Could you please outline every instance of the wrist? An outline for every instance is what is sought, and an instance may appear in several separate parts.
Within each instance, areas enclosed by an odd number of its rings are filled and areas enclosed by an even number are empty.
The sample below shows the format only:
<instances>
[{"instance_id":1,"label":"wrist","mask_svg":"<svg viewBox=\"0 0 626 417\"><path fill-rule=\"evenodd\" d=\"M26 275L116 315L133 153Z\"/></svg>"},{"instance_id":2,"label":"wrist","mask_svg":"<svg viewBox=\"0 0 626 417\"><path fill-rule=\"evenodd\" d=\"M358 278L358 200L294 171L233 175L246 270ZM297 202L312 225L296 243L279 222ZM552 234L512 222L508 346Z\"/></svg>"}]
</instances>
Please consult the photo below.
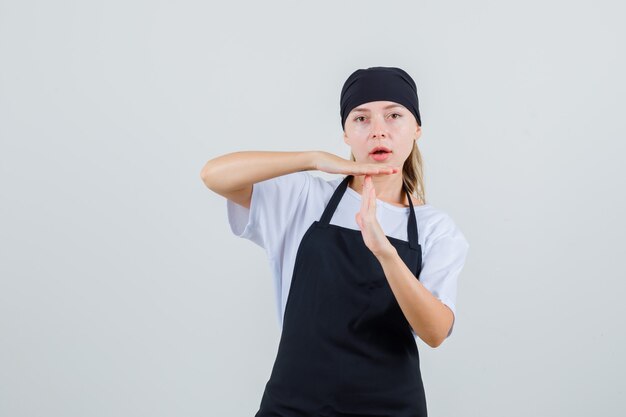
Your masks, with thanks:
<instances>
[{"instance_id":1,"label":"wrist","mask_svg":"<svg viewBox=\"0 0 626 417\"><path fill-rule=\"evenodd\" d=\"M386 247L379 251L373 254L382 262L383 261L389 260L393 258L398 255L397 250L390 242Z\"/></svg>"},{"instance_id":2,"label":"wrist","mask_svg":"<svg viewBox=\"0 0 626 417\"><path fill-rule=\"evenodd\" d=\"M309 170L319 170L319 162L322 157L322 155L323 151L308 151L307 153L309 156Z\"/></svg>"}]
</instances>

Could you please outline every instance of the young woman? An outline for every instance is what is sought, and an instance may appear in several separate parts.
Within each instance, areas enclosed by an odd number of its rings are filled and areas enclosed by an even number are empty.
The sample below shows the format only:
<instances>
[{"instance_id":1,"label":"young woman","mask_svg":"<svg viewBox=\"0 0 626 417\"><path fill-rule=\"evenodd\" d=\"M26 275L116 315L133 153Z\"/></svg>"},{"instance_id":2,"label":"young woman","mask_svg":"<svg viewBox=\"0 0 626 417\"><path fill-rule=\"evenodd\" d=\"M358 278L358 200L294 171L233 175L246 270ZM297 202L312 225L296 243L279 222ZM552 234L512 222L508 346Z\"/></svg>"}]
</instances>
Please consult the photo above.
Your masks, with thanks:
<instances>
[{"instance_id":1,"label":"young woman","mask_svg":"<svg viewBox=\"0 0 626 417\"><path fill-rule=\"evenodd\" d=\"M457 281L470 245L448 214L425 203L421 157L416 143L422 132L415 82L404 70L392 67L373 67L357 70L347 79L341 92L340 109L344 141L351 149L350 161L323 151L285 152L244 151L227 154L208 161L200 175L208 188L227 198L228 221L234 234L250 240L265 249L272 267L281 335L277 355L256 416L370 416L427 417L425 392L421 376L417 344L418 338L433 348L439 346L452 332L454 322ZM341 175L329 181L309 174L312 169Z\"/></svg>"}]
</instances>

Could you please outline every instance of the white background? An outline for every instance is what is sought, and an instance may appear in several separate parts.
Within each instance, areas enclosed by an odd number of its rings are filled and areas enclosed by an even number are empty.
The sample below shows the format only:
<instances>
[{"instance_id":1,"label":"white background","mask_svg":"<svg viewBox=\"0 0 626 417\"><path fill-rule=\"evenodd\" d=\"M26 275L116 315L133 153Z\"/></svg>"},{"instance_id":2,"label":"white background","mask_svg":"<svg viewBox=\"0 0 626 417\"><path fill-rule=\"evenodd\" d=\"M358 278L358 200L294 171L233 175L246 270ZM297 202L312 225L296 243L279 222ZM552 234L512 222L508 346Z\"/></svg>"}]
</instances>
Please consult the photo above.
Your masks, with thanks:
<instances>
[{"instance_id":1,"label":"white background","mask_svg":"<svg viewBox=\"0 0 626 417\"><path fill-rule=\"evenodd\" d=\"M0 1L0 416L254 416L275 357L279 337L269 265L262 249L230 233L224 198L207 189L198 176L206 160L238 150L328 151L349 159L350 150L341 139L339 96L343 82L356 68L395 66L405 69L416 81L424 130L418 144L424 156L427 200L452 216L471 244L469 257L460 278L455 333L438 348L419 346L430 417L624 416L625 358L624 308L625 150L624 122L626 87L624 5L617 1L397 1L275 2L137 1Z\"/></svg>"}]
</instances>

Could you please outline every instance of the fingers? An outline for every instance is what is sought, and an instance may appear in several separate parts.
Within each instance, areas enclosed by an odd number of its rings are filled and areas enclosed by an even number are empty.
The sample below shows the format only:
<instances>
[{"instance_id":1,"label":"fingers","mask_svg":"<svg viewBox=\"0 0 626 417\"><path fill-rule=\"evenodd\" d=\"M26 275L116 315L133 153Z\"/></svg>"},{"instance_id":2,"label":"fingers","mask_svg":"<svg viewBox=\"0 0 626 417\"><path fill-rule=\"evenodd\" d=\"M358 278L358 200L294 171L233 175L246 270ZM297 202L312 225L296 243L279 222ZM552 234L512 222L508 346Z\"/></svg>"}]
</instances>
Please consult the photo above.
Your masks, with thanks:
<instances>
[{"instance_id":1,"label":"fingers","mask_svg":"<svg viewBox=\"0 0 626 417\"><path fill-rule=\"evenodd\" d=\"M362 208L366 213L370 213L374 212L376 205L376 200L375 189L370 175L366 175L364 181L362 191Z\"/></svg>"},{"instance_id":2,"label":"fingers","mask_svg":"<svg viewBox=\"0 0 626 417\"><path fill-rule=\"evenodd\" d=\"M358 216L360 221L366 224L370 224L372 220L376 217L376 197L375 190L372 179L371 175L366 175L364 181L362 189L361 199L360 216ZM363 230L364 225L359 223L359 225Z\"/></svg>"},{"instance_id":3,"label":"fingers","mask_svg":"<svg viewBox=\"0 0 626 417\"><path fill-rule=\"evenodd\" d=\"M361 211L366 214L369 210L369 206L370 200L369 196L370 192L369 185L368 185L370 180L371 180L370 176L366 174L365 177L362 189L361 202Z\"/></svg>"},{"instance_id":4,"label":"fingers","mask_svg":"<svg viewBox=\"0 0 626 417\"><path fill-rule=\"evenodd\" d=\"M353 169L352 175L375 175L394 174L400 172L400 168L392 166L385 167L368 165L358 165L354 171Z\"/></svg>"},{"instance_id":5,"label":"fingers","mask_svg":"<svg viewBox=\"0 0 626 417\"><path fill-rule=\"evenodd\" d=\"M367 173L374 174L391 174L399 172L399 168L397 167L389 166L385 167L375 166L373 167L367 167L365 168Z\"/></svg>"},{"instance_id":6,"label":"fingers","mask_svg":"<svg viewBox=\"0 0 626 417\"><path fill-rule=\"evenodd\" d=\"M370 196L369 201L370 199L369 208L370 212L373 216L375 214L376 204L376 198L375 189L372 182L371 177L369 177L370 189Z\"/></svg>"}]
</instances>

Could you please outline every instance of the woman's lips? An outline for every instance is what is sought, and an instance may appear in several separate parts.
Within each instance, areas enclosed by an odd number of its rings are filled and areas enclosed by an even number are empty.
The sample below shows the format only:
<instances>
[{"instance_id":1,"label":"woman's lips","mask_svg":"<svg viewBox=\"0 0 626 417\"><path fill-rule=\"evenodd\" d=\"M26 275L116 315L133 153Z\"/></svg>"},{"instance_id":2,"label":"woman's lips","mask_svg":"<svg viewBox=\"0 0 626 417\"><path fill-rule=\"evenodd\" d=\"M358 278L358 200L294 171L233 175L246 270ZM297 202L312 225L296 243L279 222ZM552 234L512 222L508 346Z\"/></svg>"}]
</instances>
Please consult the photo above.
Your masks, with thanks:
<instances>
[{"instance_id":1,"label":"woman's lips","mask_svg":"<svg viewBox=\"0 0 626 417\"><path fill-rule=\"evenodd\" d=\"M379 161L383 161L389 158L392 152L382 152L378 153L371 153L370 155L374 160Z\"/></svg>"},{"instance_id":2,"label":"woman's lips","mask_svg":"<svg viewBox=\"0 0 626 417\"><path fill-rule=\"evenodd\" d=\"M391 152L392 150L384 146L376 146L375 149L374 147L370 153L373 153L379 151Z\"/></svg>"}]
</instances>

